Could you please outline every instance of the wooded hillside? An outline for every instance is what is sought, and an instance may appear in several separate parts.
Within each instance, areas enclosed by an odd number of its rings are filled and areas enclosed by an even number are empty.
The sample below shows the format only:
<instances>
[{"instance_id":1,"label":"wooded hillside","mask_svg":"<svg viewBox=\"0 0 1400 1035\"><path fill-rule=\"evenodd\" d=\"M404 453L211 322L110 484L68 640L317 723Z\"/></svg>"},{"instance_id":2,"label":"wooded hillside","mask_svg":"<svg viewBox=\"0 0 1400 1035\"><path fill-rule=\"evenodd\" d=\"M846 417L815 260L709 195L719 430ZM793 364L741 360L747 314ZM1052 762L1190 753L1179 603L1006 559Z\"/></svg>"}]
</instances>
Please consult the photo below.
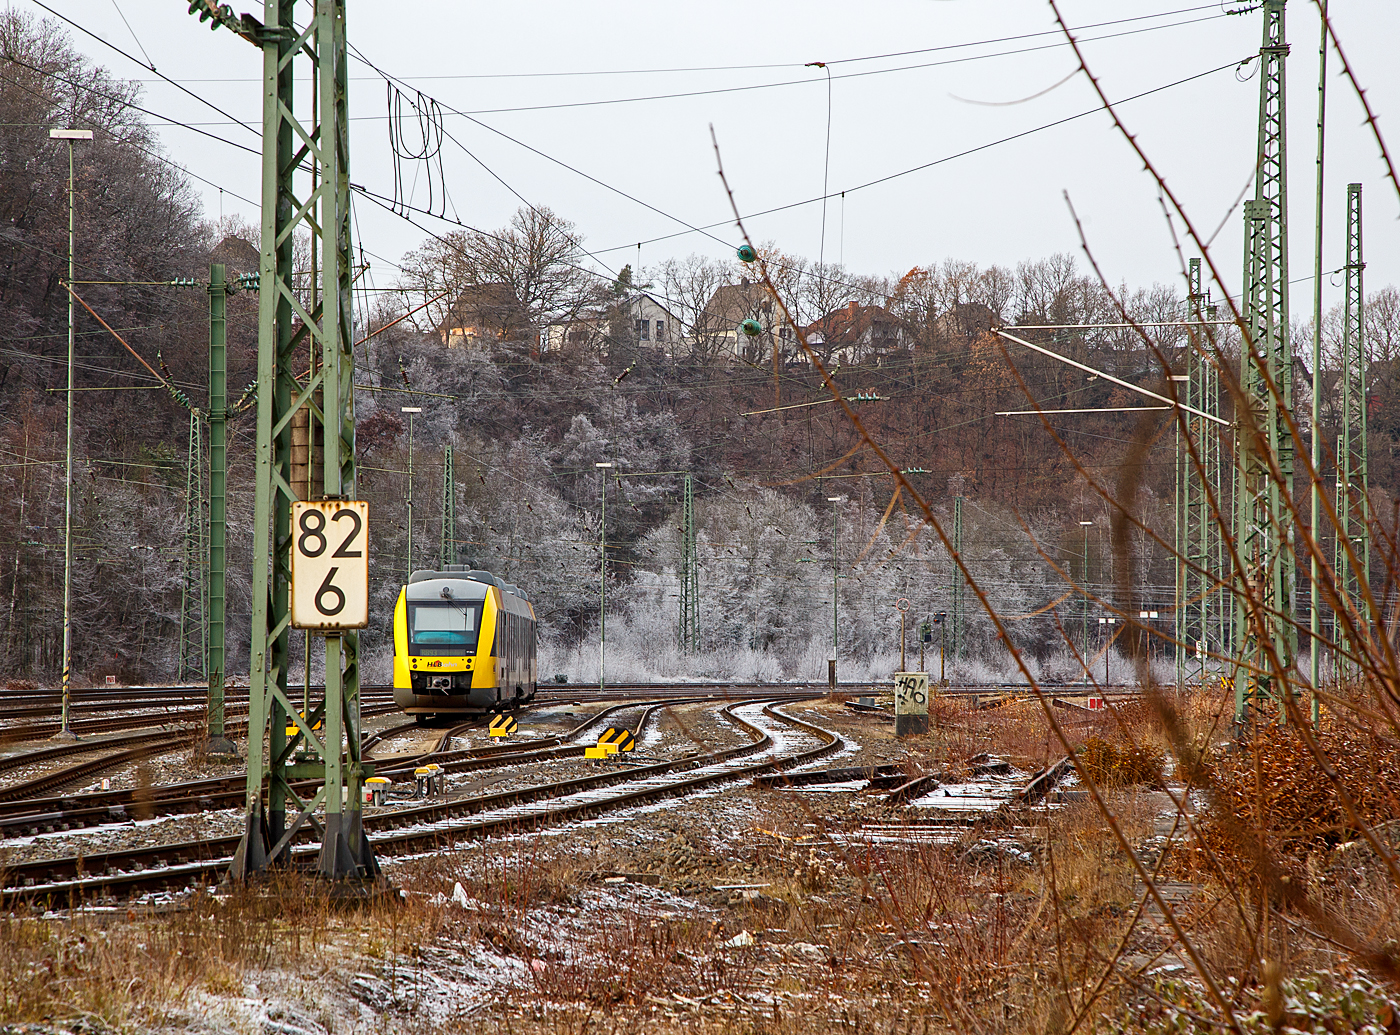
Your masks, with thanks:
<instances>
[{"instance_id":1,"label":"wooded hillside","mask_svg":"<svg viewBox=\"0 0 1400 1035\"><path fill-rule=\"evenodd\" d=\"M1027 259L1011 270L948 259L886 276L817 265L767 244L763 254L792 320L755 295L761 331L749 342L710 303L726 284L748 291L754 267L693 255L615 276L594 272L575 228L541 206L491 234L459 233L431 239L402 259L398 292L356 310L358 338L438 295L443 297L362 345L357 383L359 495L371 502L373 622L364 642L368 678L384 679L391 604L406 573L440 559L444 445L454 444L457 523L450 552L529 589L543 620L550 660L585 679L597 630L600 461L615 462L607 497L609 641L678 669L818 677L832 640L833 508L841 655L862 666L898 653L894 598L909 597L917 614L949 608L948 554L903 497L826 390L796 334L853 304L888 315L879 346L841 345L830 331L814 348L870 432L940 516L964 496L964 554L1032 653L1052 664L1063 623L1077 620L1058 567L1105 589L1127 576L1143 606L1169 607L1174 575L1165 553L1143 536L1129 555L1112 555L1104 504L1086 486L1085 475L1117 487L1133 444L1142 445L1136 513L1171 541L1175 424L1160 411L1049 416L998 416L999 411L1138 406L1132 392L996 338L991 327L1189 319L1183 285L1103 286L1069 255ZM136 359L138 355L202 411L206 400L207 294L169 281L206 277L216 247L234 232L256 246L256 231L209 223L179 169L133 107L138 89L81 59L53 26L12 11L0 13L0 602L0 676L52 679L61 654L67 317L67 149L49 127L92 127L95 140L75 146L77 293L76 331L74 645L80 678L172 679L181 597L189 409ZM256 299L242 294L229 303L230 430L229 671L246 672L253 411L244 390L255 367ZM1400 292L1371 284L1367 312L1373 483L1380 515L1398 488ZM1154 331L1152 350L1133 329L1018 331L1088 365L1157 391L1184 366L1185 329ZM679 487L687 471L697 487L703 660L682 660L675 647ZM454 304L482 285L504 286L508 319L456 348L444 343ZM678 323L666 343L642 340L626 300L646 290ZM587 341L541 350L548 325L587 318L600 330ZM1295 402L1306 413L1311 328L1298 325ZM400 405L422 406L412 429L413 558L408 557L409 429ZM974 619L968 633L974 655L992 651L991 626ZM1332 442L1337 406L1330 389L1323 403L1325 439ZM1335 358L1336 314L1323 330Z\"/></svg>"}]
</instances>

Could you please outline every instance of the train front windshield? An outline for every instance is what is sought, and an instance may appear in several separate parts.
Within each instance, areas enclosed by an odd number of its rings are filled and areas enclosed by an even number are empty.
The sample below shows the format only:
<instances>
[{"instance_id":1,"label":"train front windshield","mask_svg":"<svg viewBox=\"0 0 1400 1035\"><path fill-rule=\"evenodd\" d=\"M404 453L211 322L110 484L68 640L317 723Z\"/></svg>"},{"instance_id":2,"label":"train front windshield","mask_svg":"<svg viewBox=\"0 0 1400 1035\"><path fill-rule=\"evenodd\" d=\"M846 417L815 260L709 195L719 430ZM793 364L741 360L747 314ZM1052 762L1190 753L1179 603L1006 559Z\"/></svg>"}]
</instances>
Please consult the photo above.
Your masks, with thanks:
<instances>
[{"instance_id":1,"label":"train front windshield","mask_svg":"<svg viewBox=\"0 0 1400 1035\"><path fill-rule=\"evenodd\" d=\"M408 604L408 623L411 653L424 649L424 653L447 653L460 654L473 653L477 645L481 604L434 603Z\"/></svg>"}]
</instances>

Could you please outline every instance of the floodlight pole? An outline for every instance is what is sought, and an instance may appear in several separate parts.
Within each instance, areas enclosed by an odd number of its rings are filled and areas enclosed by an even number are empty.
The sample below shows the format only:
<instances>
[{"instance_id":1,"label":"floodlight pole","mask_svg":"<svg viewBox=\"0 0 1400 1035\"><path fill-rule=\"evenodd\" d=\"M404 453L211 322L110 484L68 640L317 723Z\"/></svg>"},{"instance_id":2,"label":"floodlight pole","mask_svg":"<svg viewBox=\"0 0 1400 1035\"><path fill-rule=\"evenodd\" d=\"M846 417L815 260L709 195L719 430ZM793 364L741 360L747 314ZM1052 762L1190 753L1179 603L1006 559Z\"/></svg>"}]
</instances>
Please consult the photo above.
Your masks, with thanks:
<instances>
[{"instance_id":1,"label":"floodlight pole","mask_svg":"<svg viewBox=\"0 0 1400 1035\"><path fill-rule=\"evenodd\" d=\"M1083 531L1083 554L1081 574L1083 581L1083 587L1081 592L1083 623L1083 656L1086 662L1085 669L1085 680L1086 686L1089 678L1087 664L1090 598L1087 591L1088 577L1088 530L1094 522L1082 519L1079 523Z\"/></svg>"},{"instance_id":2,"label":"floodlight pole","mask_svg":"<svg viewBox=\"0 0 1400 1035\"><path fill-rule=\"evenodd\" d=\"M832 604L833 608L833 646L831 670L831 680L833 689L839 681L837 674L839 638L839 630L837 592L838 569L837 564L837 528L838 512L837 507L833 506L832 568L833 580ZM842 501L842 497L827 497L827 502L838 504Z\"/></svg>"},{"instance_id":3,"label":"floodlight pole","mask_svg":"<svg viewBox=\"0 0 1400 1035\"><path fill-rule=\"evenodd\" d=\"M70 728L71 682L71 593L72 571L72 497L75 310L71 286L75 278L75 186L73 144L75 140L93 140L92 130L68 129L52 129L49 135L51 139L67 140L69 172L68 283L70 287L68 302L67 401L64 549L64 608L61 709L61 727L55 739L76 740Z\"/></svg>"},{"instance_id":4,"label":"floodlight pole","mask_svg":"<svg viewBox=\"0 0 1400 1035\"><path fill-rule=\"evenodd\" d=\"M607 471L615 466L612 462L599 462L594 465L600 472L602 479L600 517L600 607L599 611L600 621L600 691L605 691L605 604L606 582L606 483Z\"/></svg>"},{"instance_id":5,"label":"floodlight pole","mask_svg":"<svg viewBox=\"0 0 1400 1035\"><path fill-rule=\"evenodd\" d=\"M409 406L400 406L401 412L408 414L409 418L408 466L407 470L408 480L406 501L407 515L407 573L406 580L412 577L413 567L412 552L413 530L413 441L414 415L422 412L421 407Z\"/></svg>"}]
</instances>

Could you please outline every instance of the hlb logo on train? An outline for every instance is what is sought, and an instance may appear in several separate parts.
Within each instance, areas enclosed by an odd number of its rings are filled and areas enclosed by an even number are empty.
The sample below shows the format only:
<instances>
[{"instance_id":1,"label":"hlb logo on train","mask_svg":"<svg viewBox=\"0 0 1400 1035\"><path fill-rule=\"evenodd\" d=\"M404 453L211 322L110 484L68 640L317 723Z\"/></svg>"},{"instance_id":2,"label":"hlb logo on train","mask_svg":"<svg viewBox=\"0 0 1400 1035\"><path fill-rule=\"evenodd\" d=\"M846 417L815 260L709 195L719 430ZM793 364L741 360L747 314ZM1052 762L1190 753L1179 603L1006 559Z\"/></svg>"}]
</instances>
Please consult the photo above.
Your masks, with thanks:
<instances>
[{"instance_id":1,"label":"hlb logo on train","mask_svg":"<svg viewBox=\"0 0 1400 1035\"><path fill-rule=\"evenodd\" d=\"M368 505L362 501L328 500L293 502L291 517L292 554L291 561L291 625L295 627L331 631L368 626Z\"/></svg>"}]
</instances>

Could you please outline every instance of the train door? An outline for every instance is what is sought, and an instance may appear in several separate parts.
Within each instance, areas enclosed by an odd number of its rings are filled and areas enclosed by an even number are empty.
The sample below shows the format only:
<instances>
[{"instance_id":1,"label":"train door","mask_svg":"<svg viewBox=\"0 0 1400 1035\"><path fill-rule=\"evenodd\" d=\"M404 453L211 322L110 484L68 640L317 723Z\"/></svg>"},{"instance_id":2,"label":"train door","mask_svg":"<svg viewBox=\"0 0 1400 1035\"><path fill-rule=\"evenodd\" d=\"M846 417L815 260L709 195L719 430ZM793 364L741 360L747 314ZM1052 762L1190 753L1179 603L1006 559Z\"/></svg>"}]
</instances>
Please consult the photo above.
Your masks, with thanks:
<instances>
[{"instance_id":1,"label":"train door","mask_svg":"<svg viewBox=\"0 0 1400 1035\"><path fill-rule=\"evenodd\" d=\"M513 623L515 627L515 648L513 662L513 670L511 684L511 691L513 696L520 696L523 683L522 670L524 661L525 641L522 617L513 614Z\"/></svg>"}]
</instances>

